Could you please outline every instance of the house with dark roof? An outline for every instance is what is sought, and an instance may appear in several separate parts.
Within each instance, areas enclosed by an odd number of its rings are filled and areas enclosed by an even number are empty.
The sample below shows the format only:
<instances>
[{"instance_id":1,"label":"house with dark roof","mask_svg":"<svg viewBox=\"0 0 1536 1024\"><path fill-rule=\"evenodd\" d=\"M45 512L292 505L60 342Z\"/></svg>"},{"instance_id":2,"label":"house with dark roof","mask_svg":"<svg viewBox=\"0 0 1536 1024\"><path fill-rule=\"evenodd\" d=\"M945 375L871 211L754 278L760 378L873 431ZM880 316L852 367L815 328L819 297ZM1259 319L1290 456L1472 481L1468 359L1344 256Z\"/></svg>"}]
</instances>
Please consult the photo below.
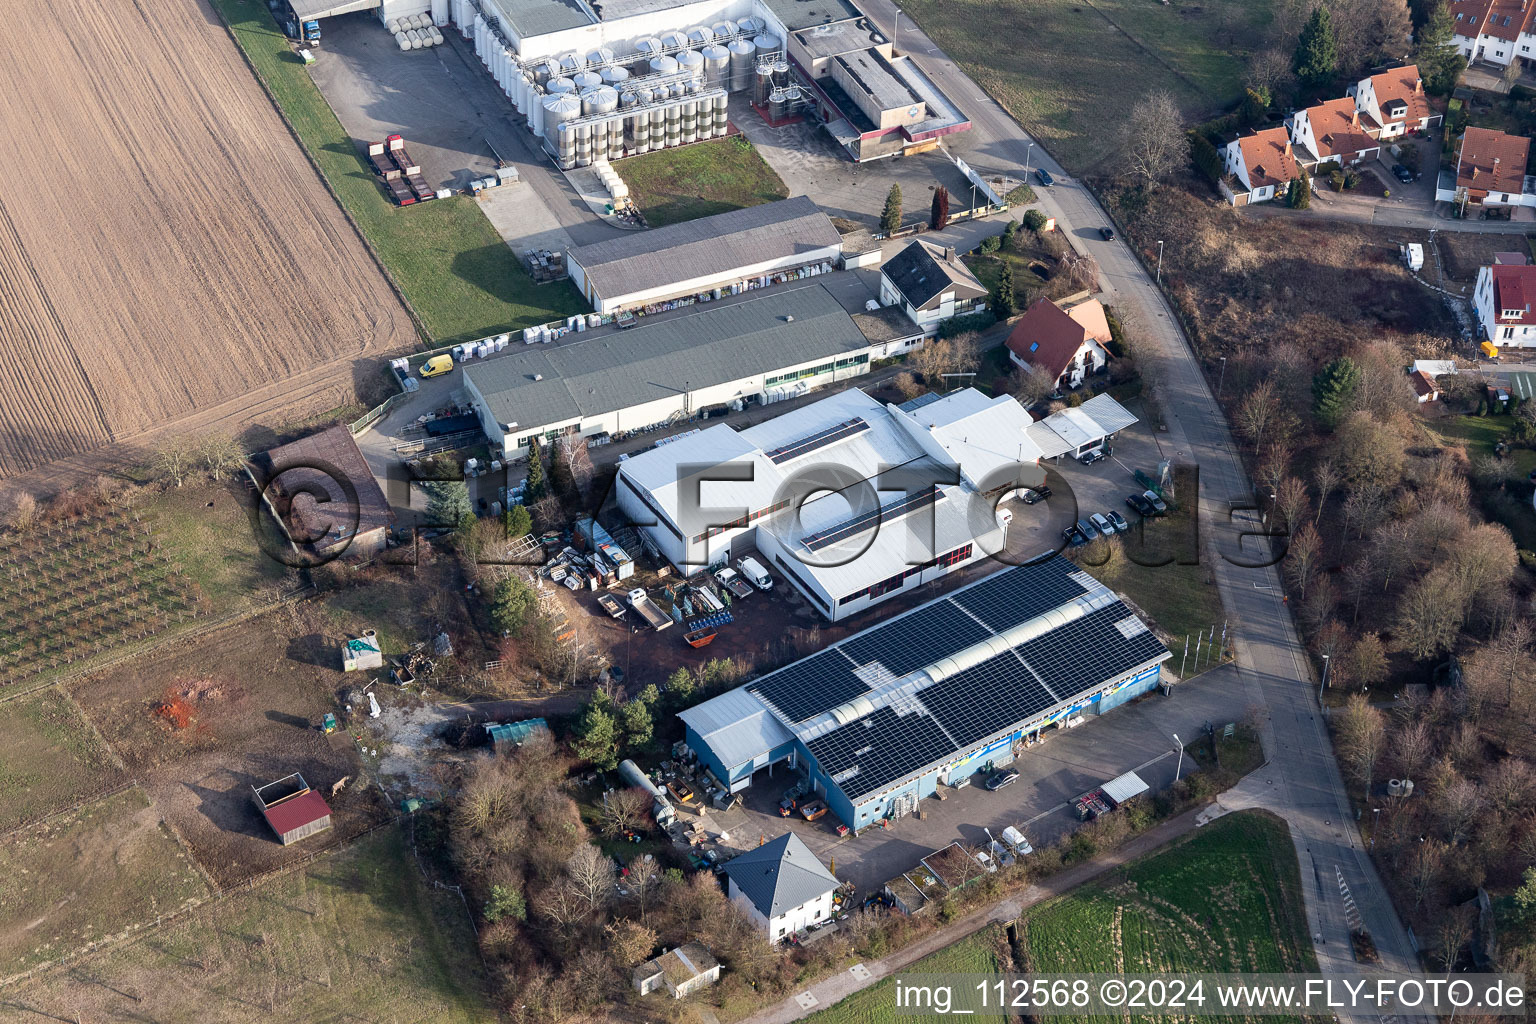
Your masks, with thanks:
<instances>
[{"instance_id":1,"label":"house with dark roof","mask_svg":"<svg viewBox=\"0 0 1536 1024\"><path fill-rule=\"evenodd\" d=\"M1367 159L1374 159L1380 154L1380 143L1366 131L1354 99L1346 96L1297 111L1292 118L1291 139L1303 168L1314 171L1319 163L1337 162L1343 165L1353 165Z\"/></svg>"},{"instance_id":2,"label":"house with dark roof","mask_svg":"<svg viewBox=\"0 0 1536 1024\"><path fill-rule=\"evenodd\" d=\"M842 238L827 215L808 197L799 196L640 232L630 232L608 240L567 250L570 279L600 313L652 308L675 299L707 296L711 299L803 275L813 266L819 273L836 267L842 255Z\"/></svg>"},{"instance_id":3,"label":"house with dark roof","mask_svg":"<svg viewBox=\"0 0 1536 1024\"><path fill-rule=\"evenodd\" d=\"M1247 132L1228 143L1224 149L1224 171L1237 185L1228 184L1229 201L1235 206L1283 198L1289 183L1303 173L1299 166L1286 128L1279 126L1269 129Z\"/></svg>"},{"instance_id":4,"label":"house with dark roof","mask_svg":"<svg viewBox=\"0 0 1536 1024\"><path fill-rule=\"evenodd\" d=\"M832 897L840 883L794 832L788 832L775 839L725 862L729 898L741 906L773 942L778 942L812 924L829 920L832 915Z\"/></svg>"},{"instance_id":5,"label":"house with dark roof","mask_svg":"<svg viewBox=\"0 0 1536 1024\"><path fill-rule=\"evenodd\" d=\"M886 306L900 306L928 337L936 334L940 323L951 317L974 312L985 304L989 292L958 257L954 247L942 247L920 240L914 240L883 265L881 273L881 303Z\"/></svg>"},{"instance_id":6,"label":"house with dark roof","mask_svg":"<svg viewBox=\"0 0 1536 1024\"><path fill-rule=\"evenodd\" d=\"M1510 135L1498 130L1468 126L1459 145L1453 184L1448 173L1442 173L1436 195L1438 201L1497 207L1536 206L1536 179L1527 175L1530 146L1529 138Z\"/></svg>"},{"instance_id":7,"label":"house with dark roof","mask_svg":"<svg viewBox=\"0 0 1536 1024\"><path fill-rule=\"evenodd\" d=\"M1374 74L1360 80L1349 90L1367 134L1381 140L1392 139L1414 131L1425 131L1442 121L1443 116L1431 107L1417 65L1409 64Z\"/></svg>"},{"instance_id":8,"label":"house with dark roof","mask_svg":"<svg viewBox=\"0 0 1536 1024\"><path fill-rule=\"evenodd\" d=\"M685 943L634 968L631 975L633 985L642 996L664 988L675 999L681 999L693 992L716 982L721 974L721 965L706 946L696 941Z\"/></svg>"},{"instance_id":9,"label":"house with dark roof","mask_svg":"<svg viewBox=\"0 0 1536 1024\"><path fill-rule=\"evenodd\" d=\"M1089 375L1103 370L1109 357L1107 348L1111 335L1103 306L1096 300L1081 293L1057 303L1043 298L1036 301L1015 324L1006 342L1012 360L1016 365L1040 370L1055 380L1057 388L1076 388Z\"/></svg>"},{"instance_id":10,"label":"house with dark roof","mask_svg":"<svg viewBox=\"0 0 1536 1024\"><path fill-rule=\"evenodd\" d=\"M302 557L324 562L344 555L349 558L370 558L386 548L388 530L395 522L394 512L347 426L338 425L254 456L246 468L268 511Z\"/></svg>"}]
</instances>

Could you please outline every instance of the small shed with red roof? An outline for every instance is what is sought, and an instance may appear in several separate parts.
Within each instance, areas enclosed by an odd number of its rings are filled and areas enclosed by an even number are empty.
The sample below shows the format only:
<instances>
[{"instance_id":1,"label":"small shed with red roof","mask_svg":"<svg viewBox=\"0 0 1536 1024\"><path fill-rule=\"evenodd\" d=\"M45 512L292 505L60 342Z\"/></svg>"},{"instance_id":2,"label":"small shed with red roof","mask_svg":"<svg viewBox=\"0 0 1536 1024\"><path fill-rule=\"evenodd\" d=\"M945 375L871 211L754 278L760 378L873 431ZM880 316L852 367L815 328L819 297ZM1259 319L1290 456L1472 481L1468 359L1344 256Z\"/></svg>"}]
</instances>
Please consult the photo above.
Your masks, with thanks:
<instances>
[{"instance_id":1,"label":"small shed with red roof","mask_svg":"<svg viewBox=\"0 0 1536 1024\"><path fill-rule=\"evenodd\" d=\"M285 846L331 827L331 810L323 798L309 787L301 774L297 772L260 787L253 786L254 800L266 820Z\"/></svg>"}]
</instances>

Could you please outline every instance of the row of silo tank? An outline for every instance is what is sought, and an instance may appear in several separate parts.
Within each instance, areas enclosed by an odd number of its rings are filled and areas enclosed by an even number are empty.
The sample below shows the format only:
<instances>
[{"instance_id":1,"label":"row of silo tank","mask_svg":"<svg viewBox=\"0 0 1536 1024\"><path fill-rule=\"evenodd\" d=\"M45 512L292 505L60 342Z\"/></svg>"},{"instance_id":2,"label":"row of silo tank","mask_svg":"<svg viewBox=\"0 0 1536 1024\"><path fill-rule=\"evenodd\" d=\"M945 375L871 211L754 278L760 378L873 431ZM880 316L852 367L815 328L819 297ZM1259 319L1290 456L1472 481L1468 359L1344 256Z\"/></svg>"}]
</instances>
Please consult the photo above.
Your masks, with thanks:
<instances>
[{"instance_id":1,"label":"row of silo tank","mask_svg":"<svg viewBox=\"0 0 1536 1024\"><path fill-rule=\"evenodd\" d=\"M406 51L439 45L444 42L444 37L439 29L434 26L426 29L413 28L400 30L395 32L395 39L401 51Z\"/></svg>"},{"instance_id":2,"label":"row of silo tank","mask_svg":"<svg viewBox=\"0 0 1536 1024\"><path fill-rule=\"evenodd\" d=\"M773 92L787 89L792 85L790 65L780 55L776 57L766 57L757 61L752 78L752 101L760 107L767 105Z\"/></svg>"}]
</instances>

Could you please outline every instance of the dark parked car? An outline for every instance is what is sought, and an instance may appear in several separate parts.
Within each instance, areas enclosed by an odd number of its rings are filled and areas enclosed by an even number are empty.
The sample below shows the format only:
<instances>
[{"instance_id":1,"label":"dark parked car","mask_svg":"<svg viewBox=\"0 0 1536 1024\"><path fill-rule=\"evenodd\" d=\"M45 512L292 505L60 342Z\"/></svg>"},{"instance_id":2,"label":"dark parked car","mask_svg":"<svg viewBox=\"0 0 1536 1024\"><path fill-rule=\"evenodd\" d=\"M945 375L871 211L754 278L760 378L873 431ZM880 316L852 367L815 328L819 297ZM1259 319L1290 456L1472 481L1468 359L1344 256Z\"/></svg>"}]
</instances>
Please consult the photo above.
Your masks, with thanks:
<instances>
[{"instance_id":1,"label":"dark parked car","mask_svg":"<svg viewBox=\"0 0 1536 1024\"><path fill-rule=\"evenodd\" d=\"M1110 510L1105 513L1105 516L1116 531L1120 533L1126 532L1129 528L1129 523L1122 514L1115 510Z\"/></svg>"},{"instance_id":2,"label":"dark parked car","mask_svg":"<svg viewBox=\"0 0 1536 1024\"><path fill-rule=\"evenodd\" d=\"M1102 239L1109 242L1115 239L1115 233L1113 227L1105 226L1100 229Z\"/></svg>"},{"instance_id":3,"label":"dark parked car","mask_svg":"<svg viewBox=\"0 0 1536 1024\"><path fill-rule=\"evenodd\" d=\"M1048 486L1043 486L1036 488L1025 488L1020 499L1027 505L1031 505L1049 498L1053 492Z\"/></svg>"},{"instance_id":4,"label":"dark parked car","mask_svg":"<svg viewBox=\"0 0 1536 1024\"><path fill-rule=\"evenodd\" d=\"M1042 168L1035 170L1039 183L1043 186L1049 187L1054 185L1054 180L1050 174Z\"/></svg>"},{"instance_id":5,"label":"dark parked car","mask_svg":"<svg viewBox=\"0 0 1536 1024\"><path fill-rule=\"evenodd\" d=\"M1156 510L1147 499L1140 493L1131 495L1126 498L1126 504L1139 514L1145 517L1150 517L1156 515Z\"/></svg>"},{"instance_id":6,"label":"dark parked car","mask_svg":"<svg viewBox=\"0 0 1536 1024\"><path fill-rule=\"evenodd\" d=\"M1083 530L1080 524L1075 524L1063 530L1063 536L1066 541L1073 546L1077 547L1085 545L1090 538Z\"/></svg>"},{"instance_id":7,"label":"dark parked car","mask_svg":"<svg viewBox=\"0 0 1536 1024\"><path fill-rule=\"evenodd\" d=\"M1083 465L1091 465L1106 458L1106 454L1102 447L1077 456L1079 462Z\"/></svg>"},{"instance_id":8,"label":"dark parked car","mask_svg":"<svg viewBox=\"0 0 1536 1024\"><path fill-rule=\"evenodd\" d=\"M1414 174L1403 165L1399 163L1393 165L1392 172L1399 181L1405 183L1411 183L1414 179Z\"/></svg>"},{"instance_id":9,"label":"dark parked car","mask_svg":"<svg viewBox=\"0 0 1536 1024\"><path fill-rule=\"evenodd\" d=\"M987 779L985 786L989 791L997 791L1017 781L1020 776L1017 771L1009 770L1003 770L994 774Z\"/></svg>"}]
</instances>

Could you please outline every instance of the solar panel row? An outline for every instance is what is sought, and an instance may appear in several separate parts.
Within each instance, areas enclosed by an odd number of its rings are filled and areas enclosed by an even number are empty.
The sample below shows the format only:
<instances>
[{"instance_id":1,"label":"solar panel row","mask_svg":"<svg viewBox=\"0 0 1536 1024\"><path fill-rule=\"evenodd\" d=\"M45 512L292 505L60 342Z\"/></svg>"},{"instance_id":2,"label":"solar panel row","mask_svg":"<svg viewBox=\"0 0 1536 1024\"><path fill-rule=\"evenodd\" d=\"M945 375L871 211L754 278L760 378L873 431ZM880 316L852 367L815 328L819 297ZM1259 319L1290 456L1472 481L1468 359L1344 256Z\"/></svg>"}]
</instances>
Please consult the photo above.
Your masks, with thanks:
<instances>
[{"instance_id":1,"label":"solar panel row","mask_svg":"<svg viewBox=\"0 0 1536 1024\"><path fill-rule=\"evenodd\" d=\"M934 504L942 494L935 485L922 491L906 495L882 506L806 537L802 541L810 550L817 551L858 534L882 522L888 522L919 509Z\"/></svg>"},{"instance_id":2,"label":"solar panel row","mask_svg":"<svg viewBox=\"0 0 1536 1024\"><path fill-rule=\"evenodd\" d=\"M1087 593L1087 588L1072 576L1078 572L1077 566L1060 556L1044 561L1029 563L998 573L975 585L953 595L951 599L979 618L995 632L1000 632L1067 603Z\"/></svg>"},{"instance_id":3,"label":"solar panel row","mask_svg":"<svg viewBox=\"0 0 1536 1024\"><path fill-rule=\"evenodd\" d=\"M862 418L856 417L847 421L832 426L765 453L766 457L776 465L809 453L841 439L857 434L869 429L869 424Z\"/></svg>"},{"instance_id":4,"label":"solar panel row","mask_svg":"<svg viewBox=\"0 0 1536 1024\"><path fill-rule=\"evenodd\" d=\"M920 766L945 757L953 748L949 739L931 717L917 714L900 715L888 708L881 708L866 718L841 727L808 743L807 747L823 772L830 776L847 773L839 787L853 799L879 789L909 773L914 765ZM866 747L872 748L862 754L856 753Z\"/></svg>"},{"instance_id":5,"label":"solar panel row","mask_svg":"<svg viewBox=\"0 0 1536 1024\"><path fill-rule=\"evenodd\" d=\"M836 646L801 660L749 684L747 689L772 706L787 722L799 723L845 703L866 692L869 687L853 673L854 665Z\"/></svg>"}]
</instances>

